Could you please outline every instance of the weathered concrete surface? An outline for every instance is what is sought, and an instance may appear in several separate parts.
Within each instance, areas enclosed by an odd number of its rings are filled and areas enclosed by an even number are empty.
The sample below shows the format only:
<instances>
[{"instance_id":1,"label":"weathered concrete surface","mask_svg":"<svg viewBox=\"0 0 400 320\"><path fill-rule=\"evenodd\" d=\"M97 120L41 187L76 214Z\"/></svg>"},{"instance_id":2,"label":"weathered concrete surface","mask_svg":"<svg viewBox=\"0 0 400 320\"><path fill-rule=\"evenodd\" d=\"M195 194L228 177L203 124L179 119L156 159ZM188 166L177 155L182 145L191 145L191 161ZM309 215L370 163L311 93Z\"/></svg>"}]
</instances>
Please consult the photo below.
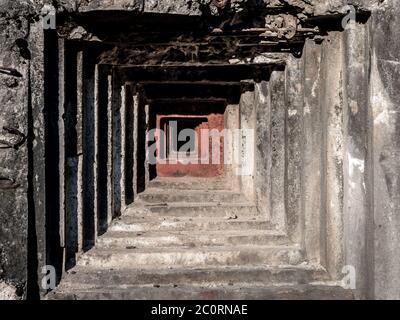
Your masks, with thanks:
<instances>
[{"instance_id":1,"label":"weathered concrete surface","mask_svg":"<svg viewBox=\"0 0 400 320\"><path fill-rule=\"evenodd\" d=\"M21 5L10 2L0 3L0 139L14 143L17 137L4 131L2 127L10 127L18 130L26 136L28 131L28 120L27 113L29 96L28 92L29 82L29 65L30 53L25 40L29 33L29 25L27 19L23 16L28 14L30 8L25 2ZM17 148L0 149L0 175L2 179L14 179L16 188L8 189L0 189L0 280L5 279L21 289L25 286L27 277L27 243L28 221L28 199L27 195L28 183L28 150L25 142ZM22 15L19 21L13 18ZM19 290L19 294L24 291Z\"/></svg>"},{"instance_id":2,"label":"weathered concrete surface","mask_svg":"<svg viewBox=\"0 0 400 320\"><path fill-rule=\"evenodd\" d=\"M122 217L111 226L111 230L99 239L96 248L83 255L74 269L67 275L59 288L49 295L47 299L87 299L94 298L111 300L116 299L196 299L294 299L298 298L319 299L353 299L353 291L340 288L340 282L331 281L324 268L302 263L303 259L300 247L290 242L284 234L276 231L273 226L265 222L265 217L255 211L239 217L225 216L215 216L211 219L199 216L188 209L185 216L174 214L154 216L151 212L151 203L146 202L146 193L152 196L151 201L159 197L159 202L165 202L164 208L177 201L176 197L181 195L181 191L169 192L168 197L153 190L140 195L142 201L130 206ZM167 190L172 190L167 180L159 178L153 183L163 186ZM204 193L209 184L203 184L203 191L196 190ZM239 199L232 197L230 203L234 203ZM205 182L200 178L197 183ZM181 198L182 204L187 199Z\"/></svg>"},{"instance_id":3,"label":"weathered concrete surface","mask_svg":"<svg viewBox=\"0 0 400 320\"><path fill-rule=\"evenodd\" d=\"M72 12L105 11L115 10L136 12L137 13L156 13L173 14L193 16L200 16L207 11L206 8L214 15L220 15L227 11L234 12L252 11L267 7L273 8L281 8L288 7L300 12L299 17L308 16L317 16L329 14L340 14L347 13L346 6L353 5L359 9L365 10L369 10L380 7L382 1L378 0L331 0L327 1L313 0L263 0L259 1L239 0L223 1L201 0L177 0L173 1L167 0L67 0L33 0L35 1L21 0L16 1L8 0L2 0L1 6L9 7L29 9L29 13L33 15L39 15L44 5L54 6L58 12ZM16 12L20 15L23 12ZM220 4L227 3L225 6Z\"/></svg>"},{"instance_id":4,"label":"weathered concrete surface","mask_svg":"<svg viewBox=\"0 0 400 320\"><path fill-rule=\"evenodd\" d=\"M255 166L249 163L253 162L255 165L255 159L249 156L254 150L249 151L248 147L252 145L251 144L250 137L245 136L245 132L241 132L239 137L241 146L239 150L239 156L241 167L243 174L240 174L240 182L241 190L243 190L246 198L250 201L254 200L255 196L254 183L255 176L253 168ZM240 129L251 130L255 128L256 124L256 111L253 107L255 103L255 90L251 91L249 90L242 94L240 100L239 106L240 122ZM243 165L245 164L249 165L250 170L246 170Z\"/></svg>"},{"instance_id":5,"label":"weathered concrete surface","mask_svg":"<svg viewBox=\"0 0 400 320\"><path fill-rule=\"evenodd\" d=\"M45 86L44 65L45 61L43 53L44 49L44 36L41 20L31 25L30 29L29 46L32 54L32 58L30 62L30 88L31 96L30 107L28 111L30 127L29 133L31 153L30 163L31 169L31 180L32 201L29 213L29 244L32 249L28 251L29 257L28 273L30 271L33 276L32 283L28 283L28 290L33 286L32 291L38 293L36 275L41 274L42 266L46 265L46 235L44 226L46 223L45 208L46 204L45 179L45 123L43 111L44 101L44 90Z\"/></svg>"},{"instance_id":6,"label":"weathered concrete surface","mask_svg":"<svg viewBox=\"0 0 400 320\"><path fill-rule=\"evenodd\" d=\"M250 266L246 267L205 268L199 269L163 269L159 268L155 269L135 269L125 270L121 269L111 277L112 270L108 269L91 269L83 267L77 267L74 272L70 272L68 277L62 285L64 290L68 288L73 288L77 283L81 283L81 288L94 288L100 285L111 287L115 285L116 280L128 286L134 286L150 284L156 284L166 286L173 284L200 285L205 285L212 282L216 285L226 285L230 283L246 283L250 279L259 285L278 285L283 282L300 283L308 283L314 281L327 281L326 274L323 269L299 266L267 267Z\"/></svg>"},{"instance_id":7,"label":"weathered concrete surface","mask_svg":"<svg viewBox=\"0 0 400 320\"><path fill-rule=\"evenodd\" d=\"M287 112L285 102L285 76L283 72L272 72L269 87L271 98L271 127L269 141L270 147L272 151L270 155L271 159L271 169L269 174L271 193L270 213L272 222L277 225L278 228L282 230L285 228L286 220L285 181L287 160L285 156L287 144L286 143L286 129L285 125Z\"/></svg>"},{"instance_id":8,"label":"weathered concrete surface","mask_svg":"<svg viewBox=\"0 0 400 320\"><path fill-rule=\"evenodd\" d=\"M17 296L15 287L12 286L2 282L0 282L0 301L3 300L17 300L21 298Z\"/></svg>"},{"instance_id":9,"label":"weathered concrete surface","mask_svg":"<svg viewBox=\"0 0 400 320\"><path fill-rule=\"evenodd\" d=\"M165 243L171 247L193 242L193 236L184 233L197 228L205 228L209 233L224 230L224 234L213 237L206 233L199 238L199 243L205 245L225 244L236 245L246 243L252 247L253 260L246 260L246 252L235 248L219 256L214 251L200 254L194 250L188 250L186 257L191 261L219 258L221 262L258 262L266 258L274 260L276 264L284 262L299 263L305 254L309 263L326 266L333 278L340 279L342 265L352 265L357 270L357 298L400 299L400 235L399 138L400 39L397 33L400 23L398 1L360 0L289 0L257 1L231 0L231 6L224 7L208 0L190 1L115 0L79 1L2 0L0 7L0 126L13 126L26 135L31 121L32 158L28 159L28 149L26 143L17 149L1 149L0 154L0 176L15 179L19 186L16 190L0 190L0 294L0 298L17 298L24 293L27 279L28 253L28 208L34 209L33 225L40 237L29 242L38 246L28 261L39 260L29 268L37 268L45 263L45 179L44 138L45 124L43 117L45 60L43 56L44 40L40 21L33 23L45 3L54 5L59 13L118 10L136 13L151 13L198 16L210 10L213 15L236 17L235 13L259 8L266 5L277 8L287 5L304 21L307 17L346 14L345 5L354 5L361 10L370 10L372 16L367 24L358 24L344 33L330 33L323 44L307 44L303 52L303 59L291 57L286 66L286 86L281 72L274 73L269 84L257 84L258 92L247 92L242 98L244 127L254 128L259 116L262 120L258 148L270 148L268 155L260 151L261 157L272 156L261 168L262 159L257 159L257 173L270 175L268 185L259 186L264 179L249 177L244 184L253 199L252 182L262 206L270 205L268 216L278 215L272 221L290 234L293 240L305 246L305 251L286 249L260 251L255 246L262 244L283 245L281 235L259 234L272 226L268 221L252 220L257 211L236 194L197 192L188 205L188 193L154 195L149 193L142 198L151 202L149 219L137 222L129 215L114 225L113 231L102 244L107 247L144 245L150 247ZM182 254L174 251L166 260L163 253L154 258L147 251L139 257L143 264L182 259ZM127 294L116 289L116 297L158 296L144 291ZM144 232L150 232L149 236L138 239L126 236L126 232ZM297 287L295 296L307 297L308 288ZM159 220L163 213L173 222L168 225ZM121 258L129 266L130 255L121 254ZM255 230L253 235L240 234L240 230ZM254 103L266 107L254 113ZM224 297L240 297L236 292L228 292ZM261 197L270 190L272 201ZM188 211L194 215L189 219L181 219ZM1 132L1 139L11 139L8 135ZM208 221L213 214L220 220ZM261 296L269 297L268 287ZM211 201L207 207L198 202ZM33 184L29 194L29 176ZM175 237L166 236L164 232L171 232ZM193 296L202 297L202 290ZM173 200L167 207L162 203ZM228 220L223 218L229 211ZM310 296L319 292L317 288Z\"/></svg>"},{"instance_id":10,"label":"weathered concrete surface","mask_svg":"<svg viewBox=\"0 0 400 320\"><path fill-rule=\"evenodd\" d=\"M72 292L67 290L55 294L51 294L47 299L68 300L350 300L354 299L352 292L344 289L334 283L329 285L305 285L301 284L267 287L269 286L250 287L246 284L242 285L232 285L215 287L210 285L206 286L192 286L184 285L176 287L170 285L162 287L158 285L152 286L138 286L125 288L117 287L112 287L106 292L96 289L83 289L75 288Z\"/></svg>"},{"instance_id":11,"label":"weathered concrete surface","mask_svg":"<svg viewBox=\"0 0 400 320\"><path fill-rule=\"evenodd\" d=\"M400 8L397 1L389 1L380 9L373 12L371 31L372 48L371 67L371 97L373 141L373 152L374 206L375 238L374 253L375 297L382 299L400 299L400 197L400 168L399 164L400 148L399 132L400 124L400 39L398 31L400 24Z\"/></svg>"},{"instance_id":12,"label":"weathered concrete surface","mask_svg":"<svg viewBox=\"0 0 400 320\"><path fill-rule=\"evenodd\" d=\"M255 157L256 164L255 183L256 200L258 211L270 221L272 216L271 207L271 183L272 153L272 146L269 140L271 129L271 120L272 116L271 103L271 95L268 82L263 81L255 86L256 112L257 112L256 116L259 125L256 128L256 142Z\"/></svg>"},{"instance_id":13,"label":"weathered concrete surface","mask_svg":"<svg viewBox=\"0 0 400 320\"><path fill-rule=\"evenodd\" d=\"M304 125L302 120L303 116L304 102L304 59L297 59L292 56L287 58L286 77L286 90L285 94L286 112L286 161L286 191L286 207L287 231L293 241L297 243L301 242L302 236L301 234L303 223L301 196L302 196L301 183L302 177L303 159L302 155L303 147L303 141Z\"/></svg>"}]
</instances>

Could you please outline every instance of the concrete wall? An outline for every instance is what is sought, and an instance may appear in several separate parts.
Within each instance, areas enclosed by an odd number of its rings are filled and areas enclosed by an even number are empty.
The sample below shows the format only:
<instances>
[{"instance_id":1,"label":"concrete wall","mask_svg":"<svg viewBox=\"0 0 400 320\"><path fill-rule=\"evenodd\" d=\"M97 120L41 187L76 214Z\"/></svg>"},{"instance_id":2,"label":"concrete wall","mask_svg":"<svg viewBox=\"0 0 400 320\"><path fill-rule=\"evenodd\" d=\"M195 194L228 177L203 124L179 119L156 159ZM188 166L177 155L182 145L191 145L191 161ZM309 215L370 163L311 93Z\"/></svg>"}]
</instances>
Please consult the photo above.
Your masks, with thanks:
<instances>
[{"instance_id":1,"label":"concrete wall","mask_svg":"<svg viewBox=\"0 0 400 320\"><path fill-rule=\"evenodd\" d=\"M303 243L312 263L323 264L333 276L340 277L343 265L355 266L357 276L357 298L400 299L400 139L400 37L398 33L400 22L399 1L354 0L350 1L284 1L311 15L338 14L344 4L353 4L372 12L368 22L355 24L345 32L330 32L321 45L307 40L302 59L289 58L286 71L286 122L290 147L287 155L292 159L287 168L290 177L287 190L291 196L285 203L291 228L290 233L295 240ZM17 190L0 190L0 299L19 298L29 291L28 270L32 270L29 279L36 283L38 279L34 275L46 262L46 251L45 224L58 222L46 216L45 163L45 120L46 116L44 38L40 22L28 23L27 16L37 16L44 1L1 1L0 6L0 67L12 68L0 73L0 126L13 126L30 137L19 149L0 150L0 176L15 179L20 186ZM147 1L128 1L115 1L117 8L147 12L170 12L192 15L201 15L199 3L190 8L185 1L161 1L154 5ZM100 1L59 1L60 8L83 11L108 8ZM278 99L276 83L282 83L282 74L275 74L264 94L272 101ZM259 98L251 94L244 103ZM53 236L62 237L55 228ZM235 1L235 5L242 6L244 1ZM47 212L58 204L53 201ZM299 216L299 207L305 215ZM299 176L298 167L304 171ZM315 220L324 222L315 225Z\"/></svg>"},{"instance_id":2,"label":"concrete wall","mask_svg":"<svg viewBox=\"0 0 400 320\"><path fill-rule=\"evenodd\" d=\"M369 146L373 163L372 171L373 191L374 195L372 204L374 221L373 229L374 233L374 244L371 250L374 257L374 297L384 299L400 299L400 164L399 160L400 152L400 56L400 36L398 31L400 24L400 10L399 1L392 0L385 3L379 8L373 11L372 18L370 22L370 52L371 56L370 75L370 93L371 115L369 124L372 136L371 142Z\"/></svg>"},{"instance_id":3,"label":"concrete wall","mask_svg":"<svg viewBox=\"0 0 400 320\"><path fill-rule=\"evenodd\" d=\"M0 149L0 177L14 179L19 188L6 190L0 190L0 297L12 298L22 294L25 290L27 276L28 200L28 151L26 142L17 149ZM2 2L0 6L0 131L1 139L14 142L16 137L3 131L3 127L12 127L27 135L28 131L29 83L30 54L26 39L29 32L29 23L23 16L29 14L29 8ZM16 17L22 16L20 22L16 21ZM1 282L6 281L9 285ZM4 68L8 68L9 72Z\"/></svg>"},{"instance_id":4,"label":"concrete wall","mask_svg":"<svg viewBox=\"0 0 400 320\"><path fill-rule=\"evenodd\" d=\"M400 22L398 1L386 1L380 5L373 1L356 1L355 3L371 11L371 16L367 22L352 24L343 34L341 57L337 57L335 61L342 60L343 83L342 87L343 119L340 132L343 136L342 146L343 164L343 183L344 263L355 267L357 278L357 287L360 298L393 299L400 299L400 265L399 181L400 168L398 164L399 146L398 140L400 120L398 116L398 108L400 101L399 90L400 54L398 30ZM338 67L336 62L332 67Z\"/></svg>"}]
</instances>

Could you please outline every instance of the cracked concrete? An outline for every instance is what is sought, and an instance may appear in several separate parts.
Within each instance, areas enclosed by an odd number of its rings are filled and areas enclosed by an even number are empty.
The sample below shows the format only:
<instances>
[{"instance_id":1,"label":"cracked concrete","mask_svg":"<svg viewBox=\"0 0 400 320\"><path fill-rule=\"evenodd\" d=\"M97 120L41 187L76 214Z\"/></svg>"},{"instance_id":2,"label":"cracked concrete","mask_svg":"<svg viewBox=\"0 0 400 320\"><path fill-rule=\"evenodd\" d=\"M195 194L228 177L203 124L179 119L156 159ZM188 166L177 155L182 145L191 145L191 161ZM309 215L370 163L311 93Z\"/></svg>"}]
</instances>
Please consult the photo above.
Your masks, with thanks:
<instances>
[{"instance_id":1,"label":"cracked concrete","mask_svg":"<svg viewBox=\"0 0 400 320\"><path fill-rule=\"evenodd\" d=\"M0 177L17 181L19 188L12 190L0 190L0 299L18 299L16 292L26 297L36 270L44 262L46 255L46 212L60 206L58 202L50 204L52 184L47 174L50 149L45 147L52 135L47 132L58 121L47 106L59 98L47 97L49 82L53 92L58 92L56 75L49 69L49 52L40 21L44 4L54 6L62 22L57 33L67 41L103 43L111 44L99 57L99 61L112 64L169 65L230 64L239 66L253 63L278 65L284 72L272 72L271 78L256 82L256 94L248 90L245 104L249 115L254 102L266 107L257 111L261 126L257 146L263 155L258 158L257 185L268 175L268 186L254 188L255 197L269 209L262 212L289 235L292 241L302 243L304 250L281 255L266 250L264 258L273 260L278 256L290 263L299 262L306 252L309 263L324 265L332 277L337 279L344 264L356 266L359 298L400 299L400 238L400 198L399 138L400 39L398 34L400 11L396 0L233 0L229 1L143 0L56 0L0 0L0 125L16 128L29 138L20 148L0 149ZM78 21L90 12L104 17L115 10L144 18L148 14L163 18L171 16L179 22L167 48L160 49L155 40L145 50L122 47L138 35L132 31L131 39L124 31L106 37L108 30L95 32ZM251 35L239 55L237 43L224 35L249 29L253 32L265 28L265 16L258 15L264 10L294 14L305 31L299 51L273 52L283 44L269 48L272 52L263 52L275 35L263 44ZM336 28L348 5L354 5L359 12L368 12L369 19L364 19L344 32ZM249 261L249 254L233 250L234 254L197 256L189 250L190 261L201 262L235 259ZM207 216L208 210L182 206L152 208L155 213L184 215L187 209L199 216ZM206 33L205 37L180 32L180 21L193 24ZM157 245L157 241L151 236L143 240L116 239L117 243ZM184 244L186 234L161 238L171 244ZM254 209L238 203L232 217ZM212 46L208 37L224 38L222 51L219 43ZM118 227L114 231L134 231L131 223ZM256 236L251 238L239 238L253 244L266 238ZM58 42L54 33L53 48L57 48L60 55L63 41ZM255 226L231 219L226 225ZM192 43L196 40L203 45L181 48L183 42ZM198 201L206 202L214 199L209 195L198 195ZM194 224L186 222L173 224L174 229ZM144 265L149 257L144 254L136 258ZM66 163L79 162L80 156L73 155ZM210 245L210 238L200 236L199 242ZM228 239L237 245L237 235L230 234ZM319 255L323 248L329 248L330 255ZM222 243L226 238L217 236L214 243ZM86 64L82 72L86 75L91 69ZM2 132L0 139L13 141ZM299 287L297 295L310 290ZM57 226L51 235L60 237ZM140 228L157 227L153 222ZM204 223L211 229L219 227L214 224ZM161 254L156 261L167 263ZM226 213L219 208L212 208L217 213ZM151 296L150 291L135 294ZM163 21L153 20L152 27ZM313 27L319 27L319 34L315 34ZM271 192L272 200L263 196ZM252 179L241 183L252 185ZM238 296L234 290L229 295ZM90 86L82 85L84 91ZM169 195L159 200L166 201ZM146 200L153 200L148 194Z\"/></svg>"}]
</instances>

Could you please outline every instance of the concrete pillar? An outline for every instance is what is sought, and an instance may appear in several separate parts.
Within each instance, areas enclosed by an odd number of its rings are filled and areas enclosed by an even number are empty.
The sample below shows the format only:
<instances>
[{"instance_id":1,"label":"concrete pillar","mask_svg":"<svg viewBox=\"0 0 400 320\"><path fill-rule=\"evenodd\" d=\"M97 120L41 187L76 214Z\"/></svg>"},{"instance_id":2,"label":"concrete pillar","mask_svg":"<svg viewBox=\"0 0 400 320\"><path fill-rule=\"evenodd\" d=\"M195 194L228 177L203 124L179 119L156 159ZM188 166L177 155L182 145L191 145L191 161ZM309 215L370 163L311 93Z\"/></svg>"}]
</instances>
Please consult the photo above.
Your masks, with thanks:
<instances>
[{"instance_id":1,"label":"concrete pillar","mask_svg":"<svg viewBox=\"0 0 400 320\"><path fill-rule=\"evenodd\" d=\"M322 121L323 125L326 129L323 145L325 152L324 184L326 189L325 207L324 228L326 228L323 233L326 239L326 267L331 276L337 279L341 277L341 273L343 265L343 178L344 148L343 116L344 111L343 72L343 48L342 35L333 31L323 45L323 68L322 77L325 81L323 91L323 97L322 101L323 111L323 117Z\"/></svg>"},{"instance_id":2,"label":"concrete pillar","mask_svg":"<svg viewBox=\"0 0 400 320\"><path fill-rule=\"evenodd\" d=\"M11 189L0 188L0 287L3 281L10 282L15 293L17 285L22 289L27 279L27 272L26 268L28 248L27 238L28 226L28 208L30 204L28 192L33 191L28 183L29 173L29 161L28 146L26 140L17 150L12 148L0 149L0 175L2 179L2 183L14 185ZM22 56L16 48L18 43L25 44L24 35L28 32L26 20L22 19L20 26L1 11L0 26L0 134L0 139L7 141L15 141L17 137L4 131L2 127L15 128L26 136L29 130L28 123L29 98L30 90L30 62L28 57ZM35 47L40 53L39 57L43 57L42 53L39 48Z\"/></svg>"},{"instance_id":3,"label":"concrete pillar","mask_svg":"<svg viewBox=\"0 0 400 320\"><path fill-rule=\"evenodd\" d=\"M371 123L372 127L373 191L374 229L374 248L370 251L374 256L374 297L380 299L400 299L400 165L400 81L400 36L398 30L400 23L400 8L397 1L390 1L372 13L371 38L372 43L371 56L370 96L372 113Z\"/></svg>"},{"instance_id":4,"label":"concrete pillar","mask_svg":"<svg viewBox=\"0 0 400 320\"><path fill-rule=\"evenodd\" d=\"M225 177L230 187L234 190L239 190L239 176L236 174L238 162L237 159L237 147L238 149L237 141L235 141L236 136L239 129L239 105L227 105L225 111L225 129L227 129L229 133L224 137L225 167Z\"/></svg>"},{"instance_id":5,"label":"concrete pillar","mask_svg":"<svg viewBox=\"0 0 400 320\"><path fill-rule=\"evenodd\" d=\"M136 103L136 98L133 87L131 83L126 83L125 85L124 104L123 102L124 114L124 119L123 123L124 129L124 141L123 145L124 153L124 160L123 164L124 168L123 182L124 186L124 205L127 206L134 202L134 199L136 192L135 186L136 184L134 169L136 161L135 154L135 146L137 142L135 138L135 128L137 125L135 124L134 113Z\"/></svg>"},{"instance_id":6,"label":"concrete pillar","mask_svg":"<svg viewBox=\"0 0 400 320\"><path fill-rule=\"evenodd\" d=\"M270 88L268 82L264 81L255 85L255 103L257 123L255 130L256 130L256 166L255 183L257 208L262 217L268 220L271 220L271 180L270 176L271 168L271 161L272 150L271 141L271 131L272 127L271 120L271 97Z\"/></svg>"},{"instance_id":7,"label":"concrete pillar","mask_svg":"<svg viewBox=\"0 0 400 320\"><path fill-rule=\"evenodd\" d=\"M99 234L99 196L100 198L99 189L99 163L100 159L99 144L100 131L104 129L100 125L100 106L99 99L100 95L99 91L101 90L99 85L100 83L100 74L101 72L98 65L95 65L94 74L94 86L93 111L94 127L93 140L94 144L93 157L93 200L93 230L95 243L97 241L97 237Z\"/></svg>"},{"instance_id":8,"label":"concrete pillar","mask_svg":"<svg viewBox=\"0 0 400 320\"><path fill-rule=\"evenodd\" d=\"M323 162L324 158L325 146L323 142L323 137L325 129L322 123L323 113L321 90L323 82L321 71L322 70L321 55L321 45L317 44L314 41L310 40L306 42L303 55L304 59L304 98L303 121L304 129L302 159L302 209L304 217L304 237L303 241L308 261L313 264L321 265L321 256L324 251L324 239L321 235L324 229L323 225L324 221L322 215L324 211L322 203L325 196L322 181L324 174L323 170L324 166Z\"/></svg>"},{"instance_id":9,"label":"concrete pillar","mask_svg":"<svg viewBox=\"0 0 400 320\"><path fill-rule=\"evenodd\" d=\"M368 150L372 151L372 147L369 143L369 135L370 131L368 123L370 105L369 98L369 83L368 76L369 48L368 25L353 23L344 36L344 63L345 77L344 82L345 96L345 104L343 129L345 133L344 149L344 204L343 208L344 224L344 237L345 265L353 267L356 272L356 291L358 299L369 297L368 288L374 261L368 258L367 253L370 241L369 237L373 236L373 227L371 230L372 216L371 188L370 173L371 164L368 157Z\"/></svg>"},{"instance_id":10,"label":"concrete pillar","mask_svg":"<svg viewBox=\"0 0 400 320\"><path fill-rule=\"evenodd\" d=\"M108 76L107 82L108 86L107 91L108 91L107 120L108 121L107 130L108 137L107 144L108 148L107 149L107 195L108 202L107 207L107 226L111 225L114 215L114 166L113 168L114 158L113 146L114 128L114 118L112 98L113 96L113 77L111 72Z\"/></svg>"},{"instance_id":11,"label":"concrete pillar","mask_svg":"<svg viewBox=\"0 0 400 320\"><path fill-rule=\"evenodd\" d=\"M83 231L83 214L85 202L84 187L83 181L84 177L84 161L83 157L84 151L84 124L83 120L84 96L84 77L83 73L84 65L84 60L83 51L78 51L77 56L77 99L76 122L75 130L76 130L77 145L76 150L77 150L76 157L77 171L76 175L77 181L77 208L76 212L77 218L77 252L80 252L84 248Z\"/></svg>"},{"instance_id":12,"label":"concrete pillar","mask_svg":"<svg viewBox=\"0 0 400 320\"><path fill-rule=\"evenodd\" d=\"M278 71L273 71L271 75L269 89L271 97L271 130L270 134L271 156L271 169L269 175L270 176L271 200L270 207L271 221L280 231L285 232L286 220L286 194L285 189L286 167L286 116L285 91L285 76L284 72Z\"/></svg>"},{"instance_id":13,"label":"concrete pillar","mask_svg":"<svg viewBox=\"0 0 400 320\"><path fill-rule=\"evenodd\" d=\"M113 212L112 214L113 218L117 217L121 214L122 206L122 191L121 187L123 163L122 155L123 145L122 146L123 138L122 113L122 96L124 88L117 74L114 69L112 83L112 92L111 103L113 127L112 132L112 143L113 161L112 165L113 175Z\"/></svg>"},{"instance_id":14,"label":"concrete pillar","mask_svg":"<svg viewBox=\"0 0 400 320\"><path fill-rule=\"evenodd\" d=\"M133 156L134 161L133 168L133 182L134 200L137 196L138 192L138 164L139 158L138 153L138 149L139 127L139 107L141 99L139 93L135 92L134 96L133 97L133 129L134 145L133 150L134 158Z\"/></svg>"},{"instance_id":15,"label":"concrete pillar","mask_svg":"<svg viewBox=\"0 0 400 320\"><path fill-rule=\"evenodd\" d=\"M121 175L120 179L121 201L121 214L126 208L126 186L125 181L127 169L126 164L126 147L127 143L126 118L126 107L127 109L126 100L126 85L121 85L121 105L120 109L121 123Z\"/></svg>"},{"instance_id":16,"label":"concrete pillar","mask_svg":"<svg viewBox=\"0 0 400 320\"><path fill-rule=\"evenodd\" d=\"M249 165L249 161L255 161L254 155L249 153L248 146L252 143L250 136L246 136L246 130L252 131L255 133L256 120L255 115L256 115L255 100L255 94L254 90L252 91L247 91L243 93L240 99L240 127L241 131L240 140L240 152L239 156L240 160L240 170L241 190L242 192L248 200L252 201L255 199L254 180L254 172L248 172L246 166Z\"/></svg>"},{"instance_id":17,"label":"concrete pillar","mask_svg":"<svg viewBox=\"0 0 400 320\"><path fill-rule=\"evenodd\" d=\"M301 196L302 194L302 181L303 177L302 172L303 165L304 135L303 110L304 108L304 58L296 58L292 55L288 55L285 73L285 83L286 93L285 100L286 110L285 119L286 141L286 174L285 178L286 192L286 219L287 231L291 240L298 243L302 243L304 219Z\"/></svg>"},{"instance_id":18,"label":"concrete pillar","mask_svg":"<svg viewBox=\"0 0 400 320\"><path fill-rule=\"evenodd\" d=\"M103 66L97 66L97 74L98 78L96 81L96 95L97 99L96 108L97 118L96 122L97 142L96 150L97 154L96 158L97 167L96 182L97 190L97 225L98 233L102 234L107 231L111 214L110 204L111 200L110 196L111 192L110 187L111 164L109 155L111 146L110 129L110 122L109 118L110 114L109 107L110 81L107 68Z\"/></svg>"},{"instance_id":19,"label":"concrete pillar","mask_svg":"<svg viewBox=\"0 0 400 320\"><path fill-rule=\"evenodd\" d=\"M83 248L88 249L94 246L96 237L95 232L95 185L96 137L95 106L95 63L96 53L89 47L83 51L83 97L82 109L83 125L82 131L83 155L82 179L83 187L83 210L82 214L83 232Z\"/></svg>"}]
</instances>

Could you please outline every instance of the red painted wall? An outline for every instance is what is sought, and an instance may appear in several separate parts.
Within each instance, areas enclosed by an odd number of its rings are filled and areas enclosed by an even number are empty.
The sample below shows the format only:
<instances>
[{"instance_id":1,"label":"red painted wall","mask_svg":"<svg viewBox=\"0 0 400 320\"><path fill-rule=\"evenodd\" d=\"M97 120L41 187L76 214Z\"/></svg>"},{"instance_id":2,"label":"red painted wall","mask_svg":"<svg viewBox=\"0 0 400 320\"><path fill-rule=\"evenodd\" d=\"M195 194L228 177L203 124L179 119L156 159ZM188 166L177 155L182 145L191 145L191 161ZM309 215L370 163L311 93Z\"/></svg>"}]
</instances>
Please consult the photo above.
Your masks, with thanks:
<instances>
[{"instance_id":1,"label":"red painted wall","mask_svg":"<svg viewBox=\"0 0 400 320\"><path fill-rule=\"evenodd\" d=\"M204 164L200 163L194 164L176 163L172 163L168 159L162 163L162 160L158 158L156 168L158 177L181 177L185 176L196 177L214 177L222 175L224 172L224 143L223 138L221 139L220 156L220 164L212 164L212 151L211 138L209 138L209 157L208 164ZM207 129L211 130L216 129L221 133L224 128L224 114L192 115L164 115L158 114L156 122L157 124L157 129L161 129L161 123L162 119L171 118L171 119L188 118L206 118L207 122L202 124L198 127L196 129L199 138L201 137L200 132L201 129ZM158 143L157 150L158 148L157 155L160 156L159 147L160 149L159 139L157 139ZM203 153L201 149L200 142L198 140L198 149L200 153Z\"/></svg>"}]
</instances>

